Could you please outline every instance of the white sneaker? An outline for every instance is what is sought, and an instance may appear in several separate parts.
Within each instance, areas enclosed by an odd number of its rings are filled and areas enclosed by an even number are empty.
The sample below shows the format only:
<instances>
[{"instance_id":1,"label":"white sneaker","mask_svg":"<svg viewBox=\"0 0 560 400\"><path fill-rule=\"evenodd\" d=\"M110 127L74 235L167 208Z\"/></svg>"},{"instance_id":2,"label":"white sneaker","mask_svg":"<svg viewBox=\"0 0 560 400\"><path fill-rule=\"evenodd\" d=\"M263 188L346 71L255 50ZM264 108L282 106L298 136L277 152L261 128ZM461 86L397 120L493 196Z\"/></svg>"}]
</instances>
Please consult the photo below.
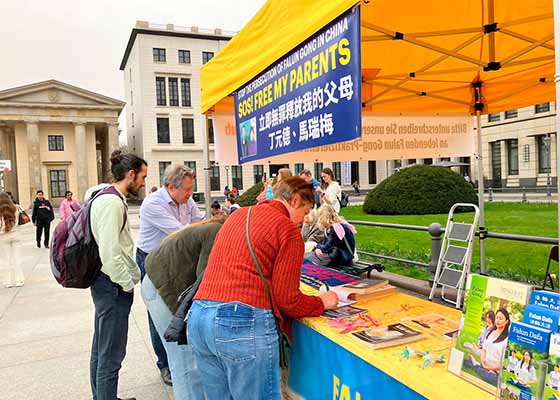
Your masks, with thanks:
<instances>
[{"instance_id":1,"label":"white sneaker","mask_svg":"<svg viewBox=\"0 0 560 400\"><path fill-rule=\"evenodd\" d=\"M4 287L6 288L10 288L14 286L10 283L4 283Z\"/></svg>"},{"instance_id":2,"label":"white sneaker","mask_svg":"<svg viewBox=\"0 0 560 400\"><path fill-rule=\"evenodd\" d=\"M24 286L24 282L17 282L15 286L18 287L20 287Z\"/></svg>"}]
</instances>

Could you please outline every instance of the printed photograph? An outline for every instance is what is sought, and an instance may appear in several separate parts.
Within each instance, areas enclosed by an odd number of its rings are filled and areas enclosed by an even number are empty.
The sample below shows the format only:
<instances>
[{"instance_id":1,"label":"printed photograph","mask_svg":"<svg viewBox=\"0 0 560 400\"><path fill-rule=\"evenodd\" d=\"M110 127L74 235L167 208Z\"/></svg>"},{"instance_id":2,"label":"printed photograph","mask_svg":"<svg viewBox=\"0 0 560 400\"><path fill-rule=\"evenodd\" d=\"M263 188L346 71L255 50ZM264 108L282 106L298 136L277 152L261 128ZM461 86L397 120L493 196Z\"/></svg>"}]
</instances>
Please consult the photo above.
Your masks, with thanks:
<instances>
[{"instance_id":1,"label":"printed photograph","mask_svg":"<svg viewBox=\"0 0 560 400\"><path fill-rule=\"evenodd\" d=\"M241 144L241 158L251 157L257 154L257 148L256 125L256 117L254 117L239 124L239 128Z\"/></svg>"}]
</instances>

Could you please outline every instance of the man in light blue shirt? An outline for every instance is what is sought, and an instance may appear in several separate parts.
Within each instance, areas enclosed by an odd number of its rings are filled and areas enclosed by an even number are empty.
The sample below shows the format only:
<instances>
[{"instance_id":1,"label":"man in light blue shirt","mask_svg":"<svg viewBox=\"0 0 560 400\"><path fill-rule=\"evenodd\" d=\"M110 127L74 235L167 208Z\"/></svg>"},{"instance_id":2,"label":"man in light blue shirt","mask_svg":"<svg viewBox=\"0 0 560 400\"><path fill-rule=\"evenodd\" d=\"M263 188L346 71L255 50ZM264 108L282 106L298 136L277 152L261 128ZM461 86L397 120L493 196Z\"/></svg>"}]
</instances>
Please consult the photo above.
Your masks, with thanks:
<instances>
[{"instance_id":1,"label":"man in light blue shirt","mask_svg":"<svg viewBox=\"0 0 560 400\"><path fill-rule=\"evenodd\" d=\"M143 280L145 273L144 265L146 256L157 248L168 235L192 223L204 219L205 214L200 211L192 198L193 191L194 171L184 165L174 164L167 168L164 175L164 186L144 199L140 209L140 225L139 238L137 244L136 261L140 269ZM157 365L160 370L161 377L166 384L171 385L172 383L166 352L159 335L153 323L152 317L148 314L150 332L152 343L157 359Z\"/></svg>"}]
</instances>

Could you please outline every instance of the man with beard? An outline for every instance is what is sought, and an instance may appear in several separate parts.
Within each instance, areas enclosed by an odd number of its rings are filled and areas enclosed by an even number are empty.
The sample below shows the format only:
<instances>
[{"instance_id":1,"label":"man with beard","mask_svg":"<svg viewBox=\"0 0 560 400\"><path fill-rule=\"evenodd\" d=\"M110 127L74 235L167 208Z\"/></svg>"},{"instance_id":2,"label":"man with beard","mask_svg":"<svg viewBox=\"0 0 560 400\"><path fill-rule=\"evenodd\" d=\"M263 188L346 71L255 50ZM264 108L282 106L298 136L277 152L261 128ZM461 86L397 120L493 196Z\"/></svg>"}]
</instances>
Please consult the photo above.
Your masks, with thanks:
<instances>
[{"instance_id":1,"label":"man with beard","mask_svg":"<svg viewBox=\"0 0 560 400\"><path fill-rule=\"evenodd\" d=\"M90 363L90 381L94 400L117 400L118 373L126 353L129 314L133 301L134 285L140 281L140 270L134 259L134 246L128 222L126 195L137 195L141 188L145 186L145 180L147 173L147 165L146 161L132 154L123 154L117 150L111 156L111 170L113 177L113 184L94 198L90 213L91 230L99 249L99 254L102 266L101 271L91 286L91 293L95 309L95 324Z\"/></svg>"}]
</instances>

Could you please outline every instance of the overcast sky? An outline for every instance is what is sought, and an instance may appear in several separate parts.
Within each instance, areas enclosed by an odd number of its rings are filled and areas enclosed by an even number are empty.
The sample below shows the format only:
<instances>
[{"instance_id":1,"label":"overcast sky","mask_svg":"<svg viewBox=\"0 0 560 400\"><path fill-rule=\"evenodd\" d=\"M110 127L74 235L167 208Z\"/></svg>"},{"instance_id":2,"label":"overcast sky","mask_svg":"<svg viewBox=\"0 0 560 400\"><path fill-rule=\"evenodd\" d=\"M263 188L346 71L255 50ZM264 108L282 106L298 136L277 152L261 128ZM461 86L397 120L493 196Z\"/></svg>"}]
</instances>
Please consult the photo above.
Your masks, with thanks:
<instances>
[{"instance_id":1,"label":"overcast sky","mask_svg":"<svg viewBox=\"0 0 560 400\"><path fill-rule=\"evenodd\" d=\"M51 0L0 0L0 90L6 89L49 79L55 79L118 99L123 99L123 75L119 68L130 33L138 19L158 23L171 23L182 26L198 26L202 28L220 28L227 30L237 31L255 14L265 1L260 0Z\"/></svg>"}]
</instances>

